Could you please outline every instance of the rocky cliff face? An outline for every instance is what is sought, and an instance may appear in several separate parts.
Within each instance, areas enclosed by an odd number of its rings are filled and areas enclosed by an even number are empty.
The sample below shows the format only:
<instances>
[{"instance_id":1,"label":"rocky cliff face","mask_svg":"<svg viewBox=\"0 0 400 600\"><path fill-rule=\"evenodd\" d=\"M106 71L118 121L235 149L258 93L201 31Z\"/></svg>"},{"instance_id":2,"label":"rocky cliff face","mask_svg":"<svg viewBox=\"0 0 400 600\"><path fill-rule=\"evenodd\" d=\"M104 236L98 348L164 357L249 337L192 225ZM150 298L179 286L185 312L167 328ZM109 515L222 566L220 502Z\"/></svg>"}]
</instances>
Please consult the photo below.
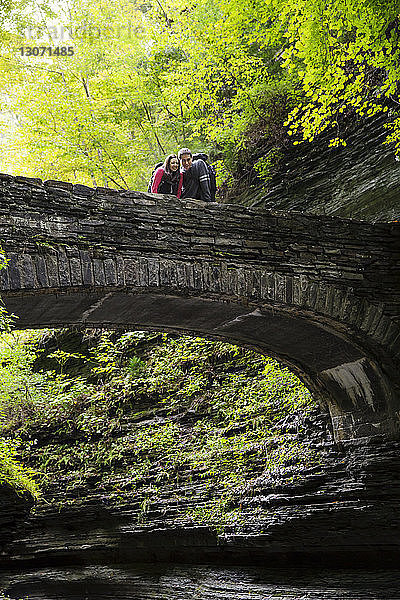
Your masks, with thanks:
<instances>
[{"instance_id":1,"label":"rocky cliff face","mask_svg":"<svg viewBox=\"0 0 400 600\"><path fill-rule=\"evenodd\" d=\"M238 198L241 202L276 210L298 211L303 213L332 215L373 222L396 220L400 219L400 163L395 156L393 145L383 144L387 134L385 124L387 120L385 116L377 116L362 122L343 124L340 134L345 136L347 146L337 148L329 148L329 135L324 134L312 144L306 143L297 146L289 145L283 150L282 159L276 172L269 182L255 181Z\"/></svg>"},{"instance_id":2,"label":"rocky cliff face","mask_svg":"<svg viewBox=\"0 0 400 600\"><path fill-rule=\"evenodd\" d=\"M0 556L4 555L6 546L10 543L14 536L18 527L23 523L33 505L33 500L28 493L18 495L14 489L5 482L0 485Z\"/></svg>"},{"instance_id":3,"label":"rocky cliff face","mask_svg":"<svg viewBox=\"0 0 400 600\"><path fill-rule=\"evenodd\" d=\"M86 599L107 600L154 600L195 598L199 600L300 599L395 600L397 583L395 574L370 572L366 581L365 576L327 571L322 579L318 569L360 567L397 568L400 552L400 442L382 442L334 444L328 418L319 408L295 411L281 418L262 442L266 450L263 460L253 460L252 475L245 488L232 495L217 521L210 519L210 498L218 505L224 502L224 490L217 478L211 487L200 470L182 467L178 477L164 478L162 469L152 469L136 484L124 469L105 473L103 468L83 470L79 479L68 470L48 482L44 500L38 503L29 515L12 500L8 508L4 501L0 592L14 599L26 597L32 600ZM129 467L139 459L129 444L137 431L150 428L172 415L148 395L136 400L111 435L127 442L121 461ZM76 429L67 430L59 423L56 428L46 421L35 431L36 443L29 446L32 460L47 446L50 450L57 441L66 450L78 442ZM194 425L204 413L205 404L190 409L175 411L171 418L180 424L181 436L195 436ZM284 456L271 467L264 458L280 448L279 437L283 431L288 438ZM301 465L290 453L290 448L300 446L314 459ZM64 339L69 351L75 354L74 342L83 348L78 334ZM40 368L47 364L43 353L35 367ZM85 441L94 445L99 442L99 435ZM50 338L46 343L48 352L54 349ZM202 508L203 520L193 517ZM230 519L222 518L225 510Z\"/></svg>"},{"instance_id":4,"label":"rocky cliff face","mask_svg":"<svg viewBox=\"0 0 400 600\"><path fill-rule=\"evenodd\" d=\"M2 559L1 590L12 598L89 600L160 600L169 597L175 600L244 600L251 599L310 600L394 600L399 599L398 572L375 571L378 569L397 568L400 551L400 520L399 516L400 472L399 444L346 447L340 451L321 433L321 416L310 425L310 442L324 451L322 468L307 470L293 481L293 469L287 468L279 475L279 482L261 474L257 486L242 497L241 522L218 535L208 527L195 526L178 518L183 502L188 506L202 502L205 491L200 482L184 489L177 486L164 489L162 500L150 505L144 521L140 516L143 498L133 493L129 503L105 502L105 491L97 489L93 481L84 482L79 493L80 502L68 507L67 481L59 481L58 498L62 504L41 505L22 528ZM369 571L350 571L369 564ZM339 565L344 571L325 570Z\"/></svg>"},{"instance_id":5,"label":"rocky cliff face","mask_svg":"<svg viewBox=\"0 0 400 600\"><path fill-rule=\"evenodd\" d=\"M97 476L83 478L79 488L69 489L70 478L66 476L52 483L49 492L53 500L38 505L28 520L21 525L13 541L4 548L1 563L3 568L13 568L16 564L40 568L50 565L83 564L111 564L139 562L174 562L288 565L312 565L349 566L357 555L357 566L377 563L395 566L400 556L400 519L398 499L400 495L400 444L396 443L346 446L340 449L333 445L326 424L326 417L316 412L308 423L306 434L309 447L319 453L320 463L298 472L298 466L287 464L272 474L262 469L254 485L234 501L238 514L237 520L224 525L219 531L183 516L187 510L202 506L214 492L216 499L221 492L217 486L213 493L195 473L191 482L187 479L164 486L160 493L149 496L149 486L133 490L129 478L110 480L109 486L99 485ZM293 441L296 442L296 426L293 422ZM126 422L126 428L135 428L135 423ZM115 494L116 483L122 498ZM273 446L275 440L269 439L265 442Z\"/></svg>"}]
</instances>

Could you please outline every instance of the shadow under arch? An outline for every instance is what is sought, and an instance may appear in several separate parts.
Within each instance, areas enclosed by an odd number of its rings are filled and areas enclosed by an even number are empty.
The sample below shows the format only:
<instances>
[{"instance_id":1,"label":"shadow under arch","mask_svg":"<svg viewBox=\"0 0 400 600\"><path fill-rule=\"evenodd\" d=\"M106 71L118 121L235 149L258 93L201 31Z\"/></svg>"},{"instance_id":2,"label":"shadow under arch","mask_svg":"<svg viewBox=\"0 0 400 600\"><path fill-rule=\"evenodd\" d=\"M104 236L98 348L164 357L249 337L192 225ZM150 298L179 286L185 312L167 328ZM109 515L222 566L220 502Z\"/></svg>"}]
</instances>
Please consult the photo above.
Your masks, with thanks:
<instances>
[{"instance_id":1,"label":"shadow under arch","mask_svg":"<svg viewBox=\"0 0 400 600\"><path fill-rule=\"evenodd\" d=\"M7 292L3 297L7 310L19 317L15 324L18 329L71 326L124 329L147 329L173 332L229 341L272 357L284 364L301 379L324 408L329 410L334 437L337 442L363 438L398 438L398 409L395 390L371 350L347 335L340 326L320 320L318 315L309 312L301 315L290 307L280 307L231 298L204 294L197 295L148 289L110 287L101 289L94 288L56 290Z\"/></svg>"}]
</instances>

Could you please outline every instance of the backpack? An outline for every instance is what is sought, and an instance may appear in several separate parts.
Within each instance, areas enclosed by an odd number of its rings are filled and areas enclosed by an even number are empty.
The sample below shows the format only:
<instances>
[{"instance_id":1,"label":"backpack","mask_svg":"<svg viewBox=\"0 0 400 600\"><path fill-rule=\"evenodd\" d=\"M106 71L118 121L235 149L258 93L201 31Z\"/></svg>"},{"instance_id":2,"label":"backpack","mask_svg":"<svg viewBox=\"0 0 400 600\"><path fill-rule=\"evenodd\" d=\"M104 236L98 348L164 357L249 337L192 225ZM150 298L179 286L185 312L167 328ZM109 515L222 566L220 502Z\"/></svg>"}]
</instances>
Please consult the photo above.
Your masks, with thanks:
<instances>
[{"instance_id":1,"label":"backpack","mask_svg":"<svg viewBox=\"0 0 400 600\"><path fill-rule=\"evenodd\" d=\"M154 177L156 170L164 164L163 162L160 162L156 164L152 172L148 185L147 192L150 193L151 193L152 185L153 185Z\"/></svg>"},{"instance_id":2,"label":"backpack","mask_svg":"<svg viewBox=\"0 0 400 600\"><path fill-rule=\"evenodd\" d=\"M217 188L216 179L216 171L213 165L208 163L208 155L204 153L197 153L193 155L193 160L197 160L200 159L204 161L207 167L210 181L210 185L211 201L215 203L215 197Z\"/></svg>"}]
</instances>

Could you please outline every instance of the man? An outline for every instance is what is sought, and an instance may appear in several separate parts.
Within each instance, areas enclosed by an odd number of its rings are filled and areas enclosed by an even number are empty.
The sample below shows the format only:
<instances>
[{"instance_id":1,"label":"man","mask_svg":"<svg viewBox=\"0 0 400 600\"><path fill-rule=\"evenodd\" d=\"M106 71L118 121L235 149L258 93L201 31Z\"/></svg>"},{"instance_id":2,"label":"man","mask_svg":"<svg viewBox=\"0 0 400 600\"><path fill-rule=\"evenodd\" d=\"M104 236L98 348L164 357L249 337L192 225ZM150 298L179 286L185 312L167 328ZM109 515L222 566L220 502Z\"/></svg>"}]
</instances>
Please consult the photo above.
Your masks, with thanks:
<instances>
[{"instance_id":1,"label":"man","mask_svg":"<svg viewBox=\"0 0 400 600\"><path fill-rule=\"evenodd\" d=\"M190 149L186 148L179 149L178 155L183 173L183 185L181 197L184 198L193 198L202 200L206 202L212 202L209 173L206 163L201 159L193 160L193 155Z\"/></svg>"}]
</instances>

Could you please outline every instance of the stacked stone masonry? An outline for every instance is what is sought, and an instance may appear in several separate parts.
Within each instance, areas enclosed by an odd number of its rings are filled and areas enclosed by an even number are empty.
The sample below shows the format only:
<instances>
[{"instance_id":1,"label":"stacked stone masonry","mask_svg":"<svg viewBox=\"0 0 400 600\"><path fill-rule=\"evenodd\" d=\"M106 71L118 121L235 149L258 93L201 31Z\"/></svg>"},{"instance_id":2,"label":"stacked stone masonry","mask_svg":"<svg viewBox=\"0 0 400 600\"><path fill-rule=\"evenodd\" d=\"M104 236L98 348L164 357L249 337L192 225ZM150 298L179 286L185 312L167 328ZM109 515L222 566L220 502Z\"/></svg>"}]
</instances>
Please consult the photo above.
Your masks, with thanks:
<instances>
[{"instance_id":1,"label":"stacked stone masonry","mask_svg":"<svg viewBox=\"0 0 400 600\"><path fill-rule=\"evenodd\" d=\"M207 204L193 200L180 201L174 197L90 187L4 175L0 175L0 239L9 267L0 271L0 289L7 308L19 317L15 327L57 327L68 325L161 329L228 339L278 358L295 371L330 410L336 440L378 436L399 438L400 385L399 381L400 339L399 316L400 294L400 223L370 223L297 213L278 213L236 205Z\"/></svg>"}]
</instances>

